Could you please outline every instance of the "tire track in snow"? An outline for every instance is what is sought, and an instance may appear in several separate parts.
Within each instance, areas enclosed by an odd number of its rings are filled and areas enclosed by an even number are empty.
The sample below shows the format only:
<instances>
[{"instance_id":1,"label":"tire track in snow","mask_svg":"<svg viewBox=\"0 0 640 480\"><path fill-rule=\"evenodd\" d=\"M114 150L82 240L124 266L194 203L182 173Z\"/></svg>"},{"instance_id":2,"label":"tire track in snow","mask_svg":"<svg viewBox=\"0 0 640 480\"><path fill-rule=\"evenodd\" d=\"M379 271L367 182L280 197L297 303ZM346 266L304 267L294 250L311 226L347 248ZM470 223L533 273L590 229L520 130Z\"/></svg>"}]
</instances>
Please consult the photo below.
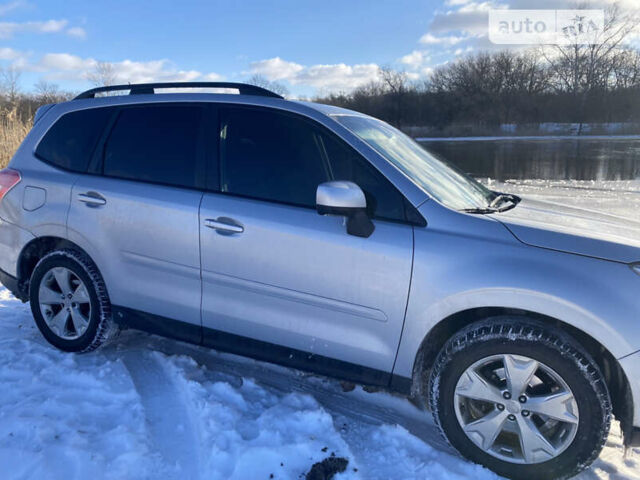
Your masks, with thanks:
<instances>
[{"instance_id":1,"label":"tire track in snow","mask_svg":"<svg viewBox=\"0 0 640 480\"><path fill-rule=\"evenodd\" d=\"M331 379L253 360L139 332L132 332L121 337L117 355L119 358L123 348L136 355L136 361L144 354L139 348L154 349L145 355L152 355L156 352L166 355L184 355L190 357L214 375L221 374L241 378L251 378L264 387L285 393L293 391L309 394L333 416L335 427L349 446L354 460L364 478L380 478L376 473L368 471L371 462L367 457L371 455L362 436L370 433L368 426L400 425L434 449L455 457L459 456L440 435L432 421L430 413L417 408L404 399L387 394L371 394L363 392L360 388L353 392L343 392L338 381ZM637 463L630 459L620 462L622 439L604 450L591 469L581 473L577 478L586 480L635 478L634 472ZM428 471L432 462L438 462L437 457L427 456L426 463L415 472L416 476L430 478ZM343 430L343 421L347 429ZM194 447L193 456L197 455Z\"/></svg>"},{"instance_id":2,"label":"tire track in snow","mask_svg":"<svg viewBox=\"0 0 640 480\"><path fill-rule=\"evenodd\" d=\"M295 370L205 348L136 332L120 339L122 348L129 340L131 349L143 338L144 346L166 355L186 355L212 372L224 373L242 378L251 378L264 387L269 387L283 393L294 391L311 395L334 417L340 416L349 420L377 426L385 424L400 425L435 449L451 454L455 452L440 435L432 420L430 412L419 410L405 399L387 394L372 394L361 392L343 392L338 381L322 376L305 373ZM338 423L335 428L341 429Z\"/></svg>"},{"instance_id":3,"label":"tire track in snow","mask_svg":"<svg viewBox=\"0 0 640 480\"><path fill-rule=\"evenodd\" d=\"M121 353L120 357L128 370L143 405L153 444L165 463L174 470L175 474L164 478L180 480L196 480L199 476L199 442L182 395L158 359L155 352L131 350Z\"/></svg>"}]
</instances>

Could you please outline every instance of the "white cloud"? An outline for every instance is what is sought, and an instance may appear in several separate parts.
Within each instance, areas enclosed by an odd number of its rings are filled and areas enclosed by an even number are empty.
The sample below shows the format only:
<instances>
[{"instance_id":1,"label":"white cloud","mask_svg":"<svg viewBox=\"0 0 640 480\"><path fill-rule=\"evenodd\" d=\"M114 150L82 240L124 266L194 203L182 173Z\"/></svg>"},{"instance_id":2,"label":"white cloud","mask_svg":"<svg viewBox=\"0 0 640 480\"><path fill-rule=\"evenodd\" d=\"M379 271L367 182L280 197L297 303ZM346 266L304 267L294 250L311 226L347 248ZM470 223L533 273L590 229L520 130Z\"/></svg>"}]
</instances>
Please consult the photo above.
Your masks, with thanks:
<instances>
[{"instance_id":1,"label":"white cloud","mask_svg":"<svg viewBox=\"0 0 640 480\"><path fill-rule=\"evenodd\" d=\"M67 32L67 35L83 39L86 38L86 32L83 28L79 27L74 27L67 29L66 34Z\"/></svg>"},{"instance_id":2,"label":"white cloud","mask_svg":"<svg viewBox=\"0 0 640 480\"><path fill-rule=\"evenodd\" d=\"M457 11L457 13L467 14L481 12L487 12L491 9L502 8L509 8L505 5L500 5L493 2L485 1L487 2L474 2L464 3Z\"/></svg>"},{"instance_id":3,"label":"white cloud","mask_svg":"<svg viewBox=\"0 0 640 480\"><path fill-rule=\"evenodd\" d=\"M57 33L63 31L68 24L68 20L48 20L46 21L32 21L20 23L10 22L0 22L0 38L10 38L17 33L37 33L41 34L50 33Z\"/></svg>"},{"instance_id":4,"label":"white cloud","mask_svg":"<svg viewBox=\"0 0 640 480\"><path fill-rule=\"evenodd\" d=\"M40 69L46 71L74 71L90 69L95 67L97 63L95 60L90 58L86 59L66 53L50 53L44 55L37 66Z\"/></svg>"},{"instance_id":5,"label":"white cloud","mask_svg":"<svg viewBox=\"0 0 640 480\"><path fill-rule=\"evenodd\" d=\"M315 65L307 68L297 73L294 77L288 80L293 84L299 84L308 85L320 89L334 91L347 91L352 90L362 85L377 79L379 72L379 66L375 64L361 64L355 65L336 64L332 65Z\"/></svg>"},{"instance_id":6,"label":"white cloud","mask_svg":"<svg viewBox=\"0 0 640 480\"><path fill-rule=\"evenodd\" d=\"M422 65L428 60L429 62L430 56L427 52L419 50L414 50L414 51L400 58L399 61L407 66L412 69L416 69Z\"/></svg>"},{"instance_id":7,"label":"white cloud","mask_svg":"<svg viewBox=\"0 0 640 480\"><path fill-rule=\"evenodd\" d=\"M262 75L271 81L275 81L289 79L293 77L305 68L303 66L293 62L286 61L278 57L274 57L274 58L253 62L250 65L249 73Z\"/></svg>"},{"instance_id":8,"label":"white cloud","mask_svg":"<svg viewBox=\"0 0 640 480\"><path fill-rule=\"evenodd\" d=\"M23 1L19 0L15 1L9 2L8 3L0 4L0 16L5 15L10 12L21 7L26 5L27 4Z\"/></svg>"},{"instance_id":9,"label":"white cloud","mask_svg":"<svg viewBox=\"0 0 640 480\"><path fill-rule=\"evenodd\" d=\"M66 26L69 22L66 20L50 20L42 22L26 22L24 25L37 32L46 33L54 33L62 31Z\"/></svg>"},{"instance_id":10,"label":"white cloud","mask_svg":"<svg viewBox=\"0 0 640 480\"><path fill-rule=\"evenodd\" d=\"M0 47L0 60L16 60L22 56L22 52L20 52L11 48L7 47Z\"/></svg>"},{"instance_id":11,"label":"white cloud","mask_svg":"<svg viewBox=\"0 0 640 480\"><path fill-rule=\"evenodd\" d=\"M117 62L106 62L111 68L116 83L175 82L200 80L217 81L223 79L220 75L213 72L204 75L196 70L178 70L168 59L155 60L144 62L128 60ZM48 53L41 57L36 64L25 66L25 69L42 73L47 80L68 80L89 79L100 62L93 58L85 58L67 53Z\"/></svg>"},{"instance_id":12,"label":"white cloud","mask_svg":"<svg viewBox=\"0 0 640 480\"><path fill-rule=\"evenodd\" d=\"M378 78L379 66L375 64L366 64L348 65L343 63L337 64L319 64L306 67L297 63L284 60L278 57L250 63L250 69L244 74L259 74L271 81L286 81L294 85L306 85L325 91L349 91Z\"/></svg>"},{"instance_id":13,"label":"white cloud","mask_svg":"<svg viewBox=\"0 0 640 480\"><path fill-rule=\"evenodd\" d=\"M213 82L218 81L222 81L224 77L221 75L214 72L212 72L203 76L203 80L206 81L211 81Z\"/></svg>"},{"instance_id":14,"label":"white cloud","mask_svg":"<svg viewBox=\"0 0 640 480\"><path fill-rule=\"evenodd\" d=\"M459 48L455 50L454 55L457 56L458 56L472 52L474 49L474 47L470 46L466 47L468 48Z\"/></svg>"},{"instance_id":15,"label":"white cloud","mask_svg":"<svg viewBox=\"0 0 640 480\"><path fill-rule=\"evenodd\" d=\"M430 33L426 33L420 38L419 42L423 44L432 45L454 45L468 39L468 37L458 36L454 35L442 36L438 37L433 35Z\"/></svg>"}]
</instances>

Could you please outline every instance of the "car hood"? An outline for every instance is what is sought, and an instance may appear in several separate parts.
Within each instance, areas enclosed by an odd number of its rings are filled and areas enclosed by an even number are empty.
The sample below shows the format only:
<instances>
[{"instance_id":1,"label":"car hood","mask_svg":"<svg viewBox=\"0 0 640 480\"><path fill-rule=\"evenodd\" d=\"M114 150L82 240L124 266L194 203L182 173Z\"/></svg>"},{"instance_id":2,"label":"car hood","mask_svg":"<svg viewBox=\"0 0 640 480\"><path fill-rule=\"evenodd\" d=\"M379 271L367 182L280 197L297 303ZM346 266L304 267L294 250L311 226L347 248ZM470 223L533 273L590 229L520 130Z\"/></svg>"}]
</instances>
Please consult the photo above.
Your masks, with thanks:
<instances>
[{"instance_id":1,"label":"car hood","mask_svg":"<svg viewBox=\"0 0 640 480\"><path fill-rule=\"evenodd\" d=\"M490 215L502 223L523 243L534 246L621 262L628 263L640 261L640 221L609 215L587 210L523 198L516 207L504 212Z\"/></svg>"}]
</instances>

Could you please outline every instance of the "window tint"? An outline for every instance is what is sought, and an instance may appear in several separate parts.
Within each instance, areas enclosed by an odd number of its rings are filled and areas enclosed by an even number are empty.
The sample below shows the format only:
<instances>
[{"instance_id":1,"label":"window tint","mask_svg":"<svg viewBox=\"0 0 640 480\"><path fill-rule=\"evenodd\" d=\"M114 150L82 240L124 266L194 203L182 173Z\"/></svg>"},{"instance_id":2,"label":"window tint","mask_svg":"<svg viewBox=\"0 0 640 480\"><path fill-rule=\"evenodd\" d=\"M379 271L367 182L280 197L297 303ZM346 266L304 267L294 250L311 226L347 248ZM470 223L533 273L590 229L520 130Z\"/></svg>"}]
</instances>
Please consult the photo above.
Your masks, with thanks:
<instances>
[{"instance_id":1,"label":"window tint","mask_svg":"<svg viewBox=\"0 0 640 480\"><path fill-rule=\"evenodd\" d=\"M203 134L204 108L197 106L169 105L154 105L152 106L124 108L120 113L115 125L105 145L103 172L107 176L187 187L198 187L202 180L198 166L202 164L203 146Z\"/></svg>"},{"instance_id":2,"label":"window tint","mask_svg":"<svg viewBox=\"0 0 640 480\"><path fill-rule=\"evenodd\" d=\"M113 111L109 108L95 108L65 114L50 128L38 146L35 153L40 158L59 167L78 172L85 172L99 138L108 118Z\"/></svg>"},{"instance_id":3,"label":"window tint","mask_svg":"<svg viewBox=\"0 0 640 480\"><path fill-rule=\"evenodd\" d=\"M322 136L329 162L333 179L351 181L357 184L363 191L367 200L367 207L370 215L374 217L398 221L405 221L404 197L397 191L389 181L354 150L334 137L327 135Z\"/></svg>"},{"instance_id":4,"label":"window tint","mask_svg":"<svg viewBox=\"0 0 640 480\"><path fill-rule=\"evenodd\" d=\"M273 111L241 108L231 109L224 110L221 120L220 143L221 185L222 191L255 198L315 208L315 197L318 184L329 180L326 162L324 161L318 135L310 123L292 116Z\"/></svg>"}]
</instances>

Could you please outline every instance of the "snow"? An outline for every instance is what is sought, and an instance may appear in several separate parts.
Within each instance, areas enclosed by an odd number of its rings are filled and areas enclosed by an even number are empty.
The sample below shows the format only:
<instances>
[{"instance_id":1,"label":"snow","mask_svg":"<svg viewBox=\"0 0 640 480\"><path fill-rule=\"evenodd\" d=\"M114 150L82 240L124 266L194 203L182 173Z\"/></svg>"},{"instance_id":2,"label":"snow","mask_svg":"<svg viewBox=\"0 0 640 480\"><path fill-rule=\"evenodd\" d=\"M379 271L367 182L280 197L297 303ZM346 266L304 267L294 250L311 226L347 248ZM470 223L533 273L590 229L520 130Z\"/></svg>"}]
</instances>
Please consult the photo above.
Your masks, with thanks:
<instances>
[{"instance_id":1,"label":"snow","mask_svg":"<svg viewBox=\"0 0 640 480\"><path fill-rule=\"evenodd\" d=\"M461 458L440 438L428 414L401 397L385 393L369 393L358 387L346 393L337 381L132 331L124 332L116 342L96 352L82 355L61 353L48 345L36 329L28 305L18 302L6 289L0 288L0 474L3 479L181 479L301 479L313 464L333 454L349 459L347 469L335 479L496 479L494 474ZM508 182L502 185L486 180L493 188L600 209L619 215L637 215L640 205L640 182ZM583 479L640 479L640 449L623 456L619 427L616 423L603 452L591 470L579 476Z\"/></svg>"},{"instance_id":2,"label":"snow","mask_svg":"<svg viewBox=\"0 0 640 480\"><path fill-rule=\"evenodd\" d=\"M477 475L480 480L497 478L486 470L456 457L437 435L428 415L399 397L378 393L366 393L360 387L346 394L338 382L133 331L124 332L115 343L95 353L80 355L57 352L43 340L34 325L27 305L15 300L4 287L0 292L0 383L0 463L3 479L157 479L269 479L301 479L313 464L333 454L349 459L347 471L335 478L346 479L431 478L462 479ZM424 443L417 435L426 437L430 443Z\"/></svg>"},{"instance_id":3,"label":"snow","mask_svg":"<svg viewBox=\"0 0 640 480\"><path fill-rule=\"evenodd\" d=\"M524 180L497 182L490 179L483 179L484 183L494 190L527 196L529 198L579 207L628 218L640 221L640 178L635 180L601 181L553 180Z\"/></svg>"}]
</instances>

